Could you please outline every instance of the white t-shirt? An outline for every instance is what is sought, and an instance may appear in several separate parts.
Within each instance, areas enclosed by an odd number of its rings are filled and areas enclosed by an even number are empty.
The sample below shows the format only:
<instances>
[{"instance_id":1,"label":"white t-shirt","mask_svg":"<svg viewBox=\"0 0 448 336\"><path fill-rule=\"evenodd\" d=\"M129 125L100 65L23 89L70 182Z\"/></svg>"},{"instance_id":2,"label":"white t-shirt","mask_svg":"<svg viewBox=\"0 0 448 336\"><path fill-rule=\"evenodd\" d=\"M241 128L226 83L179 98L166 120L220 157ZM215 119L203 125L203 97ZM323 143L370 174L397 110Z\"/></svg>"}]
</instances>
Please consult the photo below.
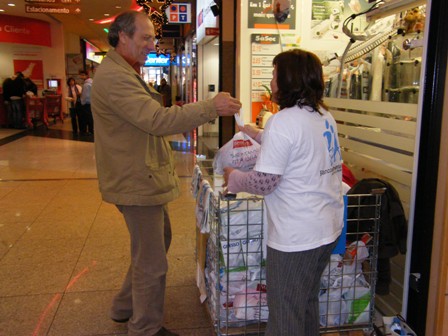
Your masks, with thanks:
<instances>
[{"instance_id":1,"label":"white t-shirt","mask_svg":"<svg viewBox=\"0 0 448 336\"><path fill-rule=\"evenodd\" d=\"M316 112L310 112L296 106L284 109L270 118L263 133L261 151L257 160L254 170L261 172L282 175L279 184L273 193L265 196L268 220L268 228L267 245L274 249L286 252L302 251L311 249L334 242L341 233L343 224L342 167L342 160L335 121L331 114L322 109L323 116Z\"/></svg>"}]
</instances>

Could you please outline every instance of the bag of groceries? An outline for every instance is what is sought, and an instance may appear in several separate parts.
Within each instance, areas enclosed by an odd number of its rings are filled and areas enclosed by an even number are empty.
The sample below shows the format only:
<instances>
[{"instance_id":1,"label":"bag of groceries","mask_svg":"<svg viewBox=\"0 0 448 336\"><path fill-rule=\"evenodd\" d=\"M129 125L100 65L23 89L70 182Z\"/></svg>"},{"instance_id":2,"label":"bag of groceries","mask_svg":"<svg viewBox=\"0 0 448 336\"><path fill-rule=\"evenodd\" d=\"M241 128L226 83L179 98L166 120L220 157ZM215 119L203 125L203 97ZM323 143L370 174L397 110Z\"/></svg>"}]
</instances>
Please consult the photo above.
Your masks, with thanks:
<instances>
[{"instance_id":1,"label":"bag of groceries","mask_svg":"<svg viewBox=\"0 0 448 336\"><path fill-rule=\"evenodd\" d=\"M260 150L260 145L255 140L251 138L243 132L239 132L234 135L232 139L219 149L215 157L213 164L214 174L223 175L224 171L224 167L229 167L236 168L243 171L249 171L254 167Z\"/></svg>"}]
</instances>

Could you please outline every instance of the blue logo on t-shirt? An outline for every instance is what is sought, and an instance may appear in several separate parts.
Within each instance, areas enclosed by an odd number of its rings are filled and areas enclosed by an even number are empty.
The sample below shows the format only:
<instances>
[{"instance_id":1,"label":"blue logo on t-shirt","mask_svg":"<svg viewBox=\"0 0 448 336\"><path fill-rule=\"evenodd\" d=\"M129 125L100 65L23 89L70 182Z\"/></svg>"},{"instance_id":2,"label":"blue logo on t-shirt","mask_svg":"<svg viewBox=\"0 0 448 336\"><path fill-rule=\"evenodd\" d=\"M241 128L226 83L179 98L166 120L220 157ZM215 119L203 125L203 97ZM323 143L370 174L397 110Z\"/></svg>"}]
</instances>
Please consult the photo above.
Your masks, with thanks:
<instances>
[{"instance_id":1,"label":"blue logo on t-shirt","mask_svg":"<svg viewBox=\"0 0 448 336\"><path fill-rule=\"evenodd\" d=\"M327 141L327 148L329 152L331 165L333 165L336 161L337 159L342 160L342 155L340 149L338 140L338 136L334 129L334 127L330 124L328 120L325 120L325 128L327 129L323 134Z\"/></svg>"}]
</instances>

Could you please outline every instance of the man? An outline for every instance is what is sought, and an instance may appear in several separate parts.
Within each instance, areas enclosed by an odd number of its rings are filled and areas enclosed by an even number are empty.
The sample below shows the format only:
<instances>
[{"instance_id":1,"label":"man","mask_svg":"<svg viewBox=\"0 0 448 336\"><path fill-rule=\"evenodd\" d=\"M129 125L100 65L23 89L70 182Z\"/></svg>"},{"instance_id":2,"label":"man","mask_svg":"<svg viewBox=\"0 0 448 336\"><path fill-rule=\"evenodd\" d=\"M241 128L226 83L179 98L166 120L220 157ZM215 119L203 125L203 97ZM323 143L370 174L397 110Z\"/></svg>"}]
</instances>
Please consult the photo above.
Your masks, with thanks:
<instances>
[{"instance_id":1,"label":"man","mask_svg":"<svg viewBox=\"0 0 448 336\"><path fill-rule=\"evenodd\" d=\"M95 125L95 149L100 190L105 201L115 204L124 217L130 235L131 247L131 264L121 289L112 302L111 318L117 322L128 322L128 336L177 335L162 327L166 276L168 266L166 256L171 240L170 221L166 204L179 196L179 185L169 144L163 136L189 131L219 116L231 116L241 109L241 103L227 93L220 93L210 100L167 108L161 106L161 95L146 84L139 75L140 67L144 65L148 53L155 50L154 40L155 34L154 25L143 12L128 11L119 15L109 28L108 41L114 49L110 50L95 74L95 80L92 87L92 106Z\"/></svg>"},{"instance_id":2,"label":"man","mask_svg":"<svg viewBox=\"0 0 448 336\"><path fill-rule=\"evenodd\" d=\"M82 116L83 121L82 123L82 128L80 130L81 134L94 135L94 125L92 113L91 108L91 91L93 80L89 76L88 72L84 71L80 71L80 78L84 80L84 82L81 94ZM81 124L80 127L81 128Z\"/></svg>"},{"instance_id":3,"label":"man","mask_svg":"<svg viewBox=\"0 0 448 336\"><path fill-rule=\"evenodd\" d=\"M162 78L160 84L160 85L157 90L163 97L163 102L165 107L169 107L172 105L171 88L171 87L167 82L165 78Z\"/></svg>"}]
</instances>

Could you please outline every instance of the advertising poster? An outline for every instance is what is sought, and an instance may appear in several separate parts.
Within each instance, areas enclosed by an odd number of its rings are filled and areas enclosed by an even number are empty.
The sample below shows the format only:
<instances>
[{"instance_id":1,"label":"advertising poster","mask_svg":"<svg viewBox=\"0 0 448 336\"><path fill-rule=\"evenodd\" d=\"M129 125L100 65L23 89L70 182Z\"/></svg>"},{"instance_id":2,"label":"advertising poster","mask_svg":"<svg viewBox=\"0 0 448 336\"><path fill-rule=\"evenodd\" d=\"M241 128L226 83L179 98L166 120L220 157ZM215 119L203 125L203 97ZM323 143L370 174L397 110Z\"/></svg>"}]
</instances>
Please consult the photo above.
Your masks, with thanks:
<instances>
[{"instance_id":1,"label":"advertising poster","mask_svg":"<svg viewBox=\"0 0 448 336\"><path fill-rule=\"evenodd\" d=\"M66 54L66 73L69 75L78 75L80 71L84 71L83 58L82 54Z\"/></svg>"},{"instance_id":2,"label":"advertising poster","mask_svg":"<svg viewBox=\"0 0 448 336\"><path fill-rule=\"evenodd\" d=\"M41 60L13 60L14 68L14 73L18 72L22 72L25 77L29 77L37 86L39 90L44 88L43 63Z\"/></svg>"},{"instance_id":3,"label":"advertising poster","mask_svg":"<svg viewBox=\"0 0 448 336\"><path fill-rule=\"evenodd\" d=\"M372 6L364 0L312 0L311 25L311 39L318 39L335 40L347 37L342 31L342 26L345 19L353 14L357 14L364 11ZM366 21L365 15L361 15L353 21L352 29L361 30L365 27Z\"/></svg>"},{"instance_id":4,"label":"advertising poster","mask_svg":"<svg viewBox=\"0 0 448 336\"><path fill-rule=\"evenodd\" d=\"M273 68L272 63L274 57L282 51L281 38L280 34L252 34L251 37L251 118L253 123L262 109L270 110L272 103L271 105L268 89L270 90L270 82L272 78L272 72Z\"/></svg>"},{"instance_id":5,"label":"advertising poster","mask_svg":"<svg viewBox=\"0 0 448 336\"><path fill-rule=\"evenodd\" d=\"M256 0L248 0L248 28L267 29L281 29L292 30L296 28L296 8L295 1L287 0L274 0L270 1Z\"/></svg>"}]
</instances>

